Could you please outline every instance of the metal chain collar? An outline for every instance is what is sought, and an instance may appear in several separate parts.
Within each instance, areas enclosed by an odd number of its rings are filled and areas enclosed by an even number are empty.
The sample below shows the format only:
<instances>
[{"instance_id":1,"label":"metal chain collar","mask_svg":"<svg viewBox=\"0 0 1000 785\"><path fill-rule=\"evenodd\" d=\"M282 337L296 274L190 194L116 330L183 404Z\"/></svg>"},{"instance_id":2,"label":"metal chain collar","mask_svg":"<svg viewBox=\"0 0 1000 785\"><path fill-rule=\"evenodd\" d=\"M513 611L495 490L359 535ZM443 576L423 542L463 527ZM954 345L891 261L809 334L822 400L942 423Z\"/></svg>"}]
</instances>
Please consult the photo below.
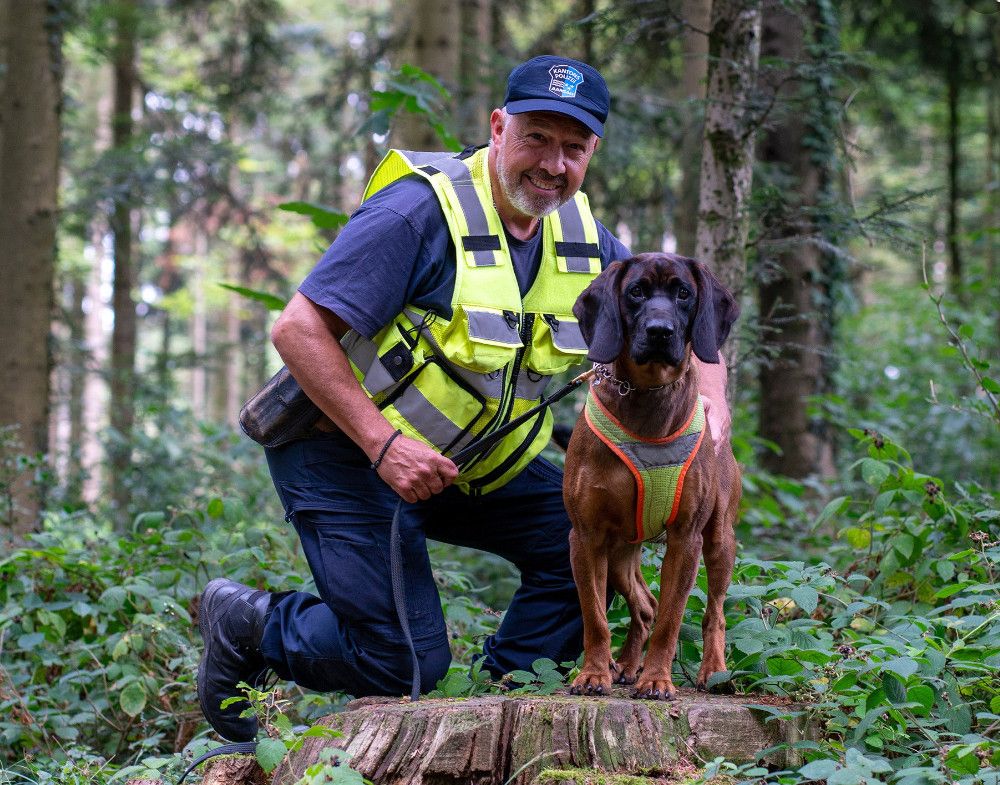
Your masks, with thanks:
<instances>
[{"instance_id":1,"label":"metal chain collar","mask_svg":"<svg viewBox=\"0 0 1000 785\"><path fill-rule=\"evenodd\" d=\"M629 381L619 379L613 375L610 369L605 365L595 363L593 367L598 378L593 381L593 386L598 386L605 380L616 387L619 395L623 397L635 392L649 392L662 390L671 387L677 386L682 380L687 372L687 368L679 378L669 384L662 385L641 389L637 387Z\"/></svg>"}]
</instances>

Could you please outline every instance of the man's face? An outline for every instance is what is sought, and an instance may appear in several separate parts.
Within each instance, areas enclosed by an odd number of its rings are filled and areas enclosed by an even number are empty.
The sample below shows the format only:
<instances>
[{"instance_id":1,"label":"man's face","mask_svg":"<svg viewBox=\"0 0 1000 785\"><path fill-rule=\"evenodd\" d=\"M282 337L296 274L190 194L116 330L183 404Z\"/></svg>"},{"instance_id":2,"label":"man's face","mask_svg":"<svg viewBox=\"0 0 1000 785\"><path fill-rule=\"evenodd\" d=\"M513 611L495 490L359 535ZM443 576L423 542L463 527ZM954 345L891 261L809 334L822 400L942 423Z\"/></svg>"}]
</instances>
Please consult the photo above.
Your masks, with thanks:
<instances>
[{"instance_id":1,"label":"man's face","mask_svg":"<svg viewBox=\"0 0 1000 785\"><path fill-rule=\"evenodd\" d=\"M496 109L491 118L491 139L495 149L496 174L504 197L514 209L526 216L541 218L569 200L581 187L590 160L597 147L598 139L589 129L570 117L552 112L527 112L510 116Z\"/></svg>"}]
</instances>

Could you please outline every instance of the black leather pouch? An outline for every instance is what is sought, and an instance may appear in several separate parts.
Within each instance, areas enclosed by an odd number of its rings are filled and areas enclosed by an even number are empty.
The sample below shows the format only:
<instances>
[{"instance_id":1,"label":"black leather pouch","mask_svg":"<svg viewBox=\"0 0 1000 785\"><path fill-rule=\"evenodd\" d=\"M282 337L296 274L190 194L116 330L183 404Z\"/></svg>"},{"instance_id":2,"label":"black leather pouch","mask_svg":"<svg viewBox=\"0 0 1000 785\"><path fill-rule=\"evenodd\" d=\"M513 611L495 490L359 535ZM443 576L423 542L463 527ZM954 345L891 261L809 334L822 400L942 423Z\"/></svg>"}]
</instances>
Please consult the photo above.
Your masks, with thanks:
<instances>
[{"instance_id":1,"label":"black leather pouch","mask_svg":"<svg viewBox=\"0 0 1000 785\"><path fill-rule=\"evenodd\" d=\"M309 399L286 367L282 367L264 386L245 403L240 412L239 420L241 428L248 437L265 447L276 447L308 436L313 426L322 415L321 410Z\"/></svg>"}]
</instances>

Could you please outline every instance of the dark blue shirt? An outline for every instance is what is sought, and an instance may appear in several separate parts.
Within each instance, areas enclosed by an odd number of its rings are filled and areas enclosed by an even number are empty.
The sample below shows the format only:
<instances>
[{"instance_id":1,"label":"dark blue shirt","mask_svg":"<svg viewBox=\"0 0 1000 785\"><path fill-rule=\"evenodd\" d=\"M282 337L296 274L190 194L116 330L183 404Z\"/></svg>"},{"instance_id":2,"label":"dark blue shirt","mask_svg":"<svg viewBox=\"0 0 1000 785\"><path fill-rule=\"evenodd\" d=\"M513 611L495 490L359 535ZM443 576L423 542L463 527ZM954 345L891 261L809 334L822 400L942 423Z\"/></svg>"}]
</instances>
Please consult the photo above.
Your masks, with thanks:
<instances>
[{"instance_id":1,"label":"dark blue shirt","mask_svg":"<svg viewBox=\"0 0 1000 785\"><path fill-rule=\"evenodd\" d=\"M333 312L364 336L372 338L409 304L422 309L432 309L447 318L451 318L451 303L455 279L456 251L437 197L429 183L419 175L411 175L388 185L361 205L298 289L305 297ZM507 233L507 240L522 297L527 293L540 267L542 231L537 231L530 239L521 241ZM632 254L598 221L599 244L602 267Z\"/></svg>"}]
</instances>

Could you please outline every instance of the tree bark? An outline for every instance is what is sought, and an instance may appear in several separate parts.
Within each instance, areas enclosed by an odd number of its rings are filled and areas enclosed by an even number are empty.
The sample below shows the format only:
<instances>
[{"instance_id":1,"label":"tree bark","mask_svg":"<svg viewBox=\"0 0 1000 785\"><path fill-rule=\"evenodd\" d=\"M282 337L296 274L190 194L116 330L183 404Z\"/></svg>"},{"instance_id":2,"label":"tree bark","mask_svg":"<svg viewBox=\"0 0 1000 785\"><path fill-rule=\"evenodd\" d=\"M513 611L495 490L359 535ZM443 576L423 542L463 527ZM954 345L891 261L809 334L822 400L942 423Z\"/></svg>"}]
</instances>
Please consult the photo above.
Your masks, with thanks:
<instances>
[{"instance_id":1,"label":"tree bark","mask_svg":"<svg viewBox=\"0 0 1000 785\"><path fill-rule=\"evenodd\" d=\"M681 13L685 26L681 35L682 66L680 99L683 103L686 120L681 141L680 163L682 179L674 226L678 253L688 256L695 256L697 247L697 232L701 155L704 125L704 104L708 66L708 32L711 21L712 0L682 0Z\"/></svg>"},{"instance_id":2,"label":"tree bark","mask_svg":"<svg viewBox=\"0 0 1000 785\"><path fill-rule=\"evenodd\" d=\"M396 65L408 64L418 67L434 76L455 96L458 91L458 73L461 57L461 48L462 18L458 0L417 0L410 6L401 6L400 30L406 30L405 42ZM425 118L409 112L403 112L396 118L392 132L392 146L414 150L443 150L443 145Z\"/></svg>"},{"instance_id":3,"label":"tree bark","mask_svg":"<svg viewBox=\"0 0 1000 785\"><path fill-rule=\"evenodd\" d=\"M714 0L709 37L709 57L704 136L702 154L696 248L696 256L709 265L720 279L738 298L742 295L746 270L745 251L748 223L748 203L752 178L754 137L757 121L752 110L752 97L755 86L760 45L761 8L759 0ZM737 383L737 374L729 374L729 395L733 396ZM729 338L731 358L737 354L736 335Z\"/></svg>"},{"instance_id":4,"label":"tree bark","mask_svg":"<svg viewBox=\"0 0 1000 785\"><path fill-rule=\"evenodd\" d=\"M128 480L131 460L131 440L134 421L135 368L137 317L132 293L135 283L133 255L132 202L127 186L116 200L111 218L111 228L113 236L114 272L112 300L114 320L111 343L110 422L113 433L110 454L111 491L116 525L119 531L124 531L129 519L130 496ZM113 56L114 84L114 104L112 120L112 146L124 156L131 146L134 124L132 117L133 97L137 87L136 57L136 33L138 10L134 0L120 0L115 16L116 29Z\"/></svg>"},{"instance_id":5,"label":"tree bark","mask_svg":"<svg viewBox=\"0 0 1000 785\"><path fill-rule=\"evenodd\" d=\"M438 785L468 783L479 785L525 785L543 782L586 782L586 774L664 777L690 766L690 760L709 760L720 755L737 762L752 760L761 749L815 735L815 729L800 718L764 722L768 713L746 706L768 698L764 696L744 697L716 696L683 689L674 703L625 699L625 688L606 698L515 696L488 696L463 700L424 700L417 703L390 699L362 699L349 704L346 711L321 721L345 735L337 739L312 738L275 771L273 785L287 785L297 781L325 747L339 747L352 755L350 766L380 785ZM779 766L798 765L797 751L789 749L770 754L766 761ZM802 707L776 706L790 712Z\"/></svg>"},{"instance_id":6,"label":"tree bark","mask_svg":"<svg viewBox=\"0 0 1000 785\"><path fill-rule=\"evenodd\" d=\"M16 425L24 453L41 456L47 450L51 355L48 343L52 312L57 213L61 91L61 29L58 16L44 0L0 0L0 236L3 245L0 254L0 311L3 315L3 332L0 336L0 426ZM41 500L25 475L6 491L13 493L13 514L4 522L17 540L37 527Z\"/></svg>"},{"instance_id":7,"label":"tree bark","mask_svg":"<svg viewBox=\"0 0 1000 785\"><path fill-rule=\"evenodd\" d=\"M777 101L796 101L763 137L758 156L767 163L787 206L778 226L762 228L768 234L759 246L758 291L763 361L760 370L759 435L776 444L781 452L764 451L761 462L771 471L797 478L815 474L828 476L834 472L832 449L822 424L810 419L809 398L826 390L825 356L831 351L822 303L830 296L824 283L823 253L814 240L821 231L806 211L817 206L831 175L814 146L824 136L806 122L822 110L821 104L805 106L799 80L792 78L797 64L807 57L805 21L801 12L788 9L778 0L769 0L763 8L762 55L787 64L775 70L770 88L778 92ZM811 84L822 102L822 86ZM769 250L775 242L779 250Z\"/></svg>"}]
</instances>

